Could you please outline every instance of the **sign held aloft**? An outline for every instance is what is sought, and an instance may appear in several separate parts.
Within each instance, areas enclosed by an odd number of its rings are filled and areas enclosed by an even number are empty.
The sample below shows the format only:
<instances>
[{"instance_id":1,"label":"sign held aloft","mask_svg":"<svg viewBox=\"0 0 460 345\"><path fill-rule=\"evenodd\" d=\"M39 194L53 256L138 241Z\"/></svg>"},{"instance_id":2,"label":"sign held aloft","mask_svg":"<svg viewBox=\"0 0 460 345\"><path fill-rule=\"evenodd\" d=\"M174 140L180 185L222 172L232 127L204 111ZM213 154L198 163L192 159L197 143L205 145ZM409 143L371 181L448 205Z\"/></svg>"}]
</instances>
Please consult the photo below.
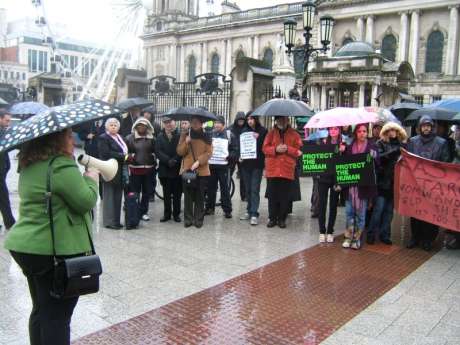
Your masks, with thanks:
<instances>
[{"instance_id":1,"label":"sign held aloft","mask_svg":"<svg viewBox=\"0 0 460 345\"><path fill-rule=\"evenodd\" d=\"M336 184L342 186L376 186L376 178L373 158L370 153L360 153L362 154L343 155L336 158L335 166Z\"/></svg>"},{"instance_id":2,"label":"sign held aloft","mask_svg":"<svg viewBox=\"0 0 460 345\"><path fill-rule=\"evenodd\" d=\"M335 159L338 153L338 146L333 144L313 145L305 144L302 149L301 163L302 171L302 176L310 176L317 175L325 173L334 173L334 169Z\"/></svg>"}]
</instances>

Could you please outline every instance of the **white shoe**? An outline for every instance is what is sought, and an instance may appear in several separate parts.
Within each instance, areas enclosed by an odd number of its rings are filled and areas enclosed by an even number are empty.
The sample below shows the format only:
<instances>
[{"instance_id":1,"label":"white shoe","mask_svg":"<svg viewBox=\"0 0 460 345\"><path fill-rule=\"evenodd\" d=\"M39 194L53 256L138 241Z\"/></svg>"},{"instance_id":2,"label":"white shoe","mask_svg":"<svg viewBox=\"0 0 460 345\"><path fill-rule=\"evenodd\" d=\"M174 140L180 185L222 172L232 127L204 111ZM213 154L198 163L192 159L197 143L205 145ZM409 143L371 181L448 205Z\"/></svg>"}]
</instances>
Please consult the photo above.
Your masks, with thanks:
<instances>
[{"instance_id":1,"label":"white shoe","mask_svg":"<svg viewBox=\"0 0 460 345\"><path fill-rule=\"evenodd\" d=\"M247 213L243 214L245 215L240 216L240 220L248 220L250 219L250 215Z\"/></svg>"},{"instance_id":2,"label":"white shoe","mask_svg":"<svg viewBox=\"0 0 460 345\"><path fill-rule=\"evenodd\" d=\"M250 219L250 224L253 225L258 225L258 218L256 216L252 216Z\"/></svg>"},{"instance_id":3,"label":"white shoe","mask_svg":"<svg viewBox=\"0 0 460 345\"><path fill-rule=\"evenodd\" d=\"M345 239L343 243L342 242L342 247L345 248L350 248L351 242L351 240L349 239Z\"/></svg>"},{"instance_id":4,"label":"white shoe","mask_svg":"<svg viewBox=\"0 0 460 345\"><path fill-rule=\"evenodd\" d=\"M141 217L143 221L150 221L150 218L147 214L143 214L145 215L141 215L143 216Z\"/></svg>"},{"instance_id":5,"label":"white shoe","mask_svg":"<svg viewBox=\"0 0 460 345\"><path fill-rule=\"evenodd\" d=\"M327 242L329 243L333 243L334 241L334 236L331 234L327 234Z\"/></svg>"},{"instance_id":6,"label":"white shoe","mask_svg":"<svg viewBox=\"0 0 460 345\"><path fill-rule=\"evenodd\" d=\"M319 237L319 243L325 243L326 241L326 235L324 234L320 234Z\"/></svg>"}]
</instances>

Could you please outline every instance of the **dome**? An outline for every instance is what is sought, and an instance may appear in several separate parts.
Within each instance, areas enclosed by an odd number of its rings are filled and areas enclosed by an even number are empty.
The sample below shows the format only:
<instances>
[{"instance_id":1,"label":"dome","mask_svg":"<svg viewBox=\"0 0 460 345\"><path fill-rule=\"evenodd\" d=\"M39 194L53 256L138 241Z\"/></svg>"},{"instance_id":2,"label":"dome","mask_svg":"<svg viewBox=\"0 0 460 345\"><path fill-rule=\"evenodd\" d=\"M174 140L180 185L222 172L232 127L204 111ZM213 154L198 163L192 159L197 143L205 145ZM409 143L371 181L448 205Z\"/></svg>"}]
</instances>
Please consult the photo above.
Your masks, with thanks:
<instances>
[{"instance_id":1,"label":"dome","mask_svg":"<svg viewBox=\"0 0 460 345\"><path fill-rule=\"evenodd\" d=\"M354 42L351 42L345 45L338 50L334 55L336 57L359 56L365 56L375 54L375 52L371 45L369 43L358 41Z\"/></svg>"}]
</instances>

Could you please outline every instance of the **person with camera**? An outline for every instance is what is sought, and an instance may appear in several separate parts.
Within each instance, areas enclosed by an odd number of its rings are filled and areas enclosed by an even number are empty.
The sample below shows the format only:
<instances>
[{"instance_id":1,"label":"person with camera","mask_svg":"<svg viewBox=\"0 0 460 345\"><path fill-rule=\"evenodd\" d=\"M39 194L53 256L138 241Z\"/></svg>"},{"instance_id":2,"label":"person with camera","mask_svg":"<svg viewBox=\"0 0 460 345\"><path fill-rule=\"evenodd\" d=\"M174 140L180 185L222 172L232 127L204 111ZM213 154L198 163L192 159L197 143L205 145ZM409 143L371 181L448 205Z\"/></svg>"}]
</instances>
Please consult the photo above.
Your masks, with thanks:
<instances>
[{"instance_id":1,"label":"person with camera","mask_svg":"<svg viewBox=\"0 0 460 345\"><path fill-rule=\"evenodd\" d=\"M176 127L175 121L167 117L163 117L163 124L164 128L157 137L156 148L156 153L159 163L158 173L163 190L164 213L159 222L165 222L170 220L172 215L175 222L181 222L180 214L181 210L182 184L179 174L182 158L177 154L176 149L179 142L180 134Z\"/></svg>"},{"instance_id":2,"label":"person with camera","mask_svg":"<svg viewBox=\"0 0 460 345\"><path fill-rule=\"evenodd\" d=\"M54 230L54 247L58 258L66 258L83 255L92 251L89 231L92 227L91 212L97 201L99 174L93 171L86 172L82 175L73 157L74 143L71 128L30 141L22 145L19 152L19 192L20 200L19 211L20 217L7 236L4 244L27 278L32 304L32 309L29 320L30 345L70 345L70 324L73 311L78 301L78 297L70 297L62 300L51 296L54 278L53 243L50 222L46 199L48 167L53 159L50 169L51 173L51 188Z\"/></svg>"},{"instance_id":3,"label":"person with camera","mask_svg":"<svg viewBox=\"0 0 460 345\"><path fill-rule=\"evenodd\" d=\"M192 116L190 123L190 131L182 131L176 151L179 156L183 157L180 172L183 181L184 199L184 226L187 228L193 225L198 228L202 228L204 217L204 194L206 181L206 177L211 175L208 162L212 154L212 139L205 132L202 125L203 119L197 116Z\"/></svg>"}]
</instances>

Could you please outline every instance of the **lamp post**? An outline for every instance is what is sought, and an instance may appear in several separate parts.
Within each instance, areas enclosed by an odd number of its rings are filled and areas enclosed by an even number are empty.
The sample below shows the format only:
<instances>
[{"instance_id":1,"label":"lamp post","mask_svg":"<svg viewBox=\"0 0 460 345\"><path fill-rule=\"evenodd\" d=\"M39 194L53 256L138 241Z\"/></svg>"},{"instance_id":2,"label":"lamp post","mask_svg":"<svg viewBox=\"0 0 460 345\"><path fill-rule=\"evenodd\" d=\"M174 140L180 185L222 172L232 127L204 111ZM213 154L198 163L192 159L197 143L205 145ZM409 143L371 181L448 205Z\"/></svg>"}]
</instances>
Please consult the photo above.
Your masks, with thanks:
<instances>
[{"instance_id":1,"label":"lamp post","mask_svg":"<svg viewBox=\"0 0 460 345\"><path fill-rule=\"evenodd\" d=\"M311 30L312 30L316 13L316 4L312 1L307 1L302 6L302 12L305 44L294 49L297 21L292 18L287 19L284 23L284 32L286 51L289 56L293 52L299 54L303 54L304 64L303 73L304 73L302 85L302 97L304 101L308 102L307 83L308 85L308 67L311 58L316 58L319 52L326 52L329 48L331 41L332 30L334 25L334 21L333 17L326 15L320 17L320 35L322 47L315 48L309 43L312 37Z\"/></svg>"}]
</instances>

